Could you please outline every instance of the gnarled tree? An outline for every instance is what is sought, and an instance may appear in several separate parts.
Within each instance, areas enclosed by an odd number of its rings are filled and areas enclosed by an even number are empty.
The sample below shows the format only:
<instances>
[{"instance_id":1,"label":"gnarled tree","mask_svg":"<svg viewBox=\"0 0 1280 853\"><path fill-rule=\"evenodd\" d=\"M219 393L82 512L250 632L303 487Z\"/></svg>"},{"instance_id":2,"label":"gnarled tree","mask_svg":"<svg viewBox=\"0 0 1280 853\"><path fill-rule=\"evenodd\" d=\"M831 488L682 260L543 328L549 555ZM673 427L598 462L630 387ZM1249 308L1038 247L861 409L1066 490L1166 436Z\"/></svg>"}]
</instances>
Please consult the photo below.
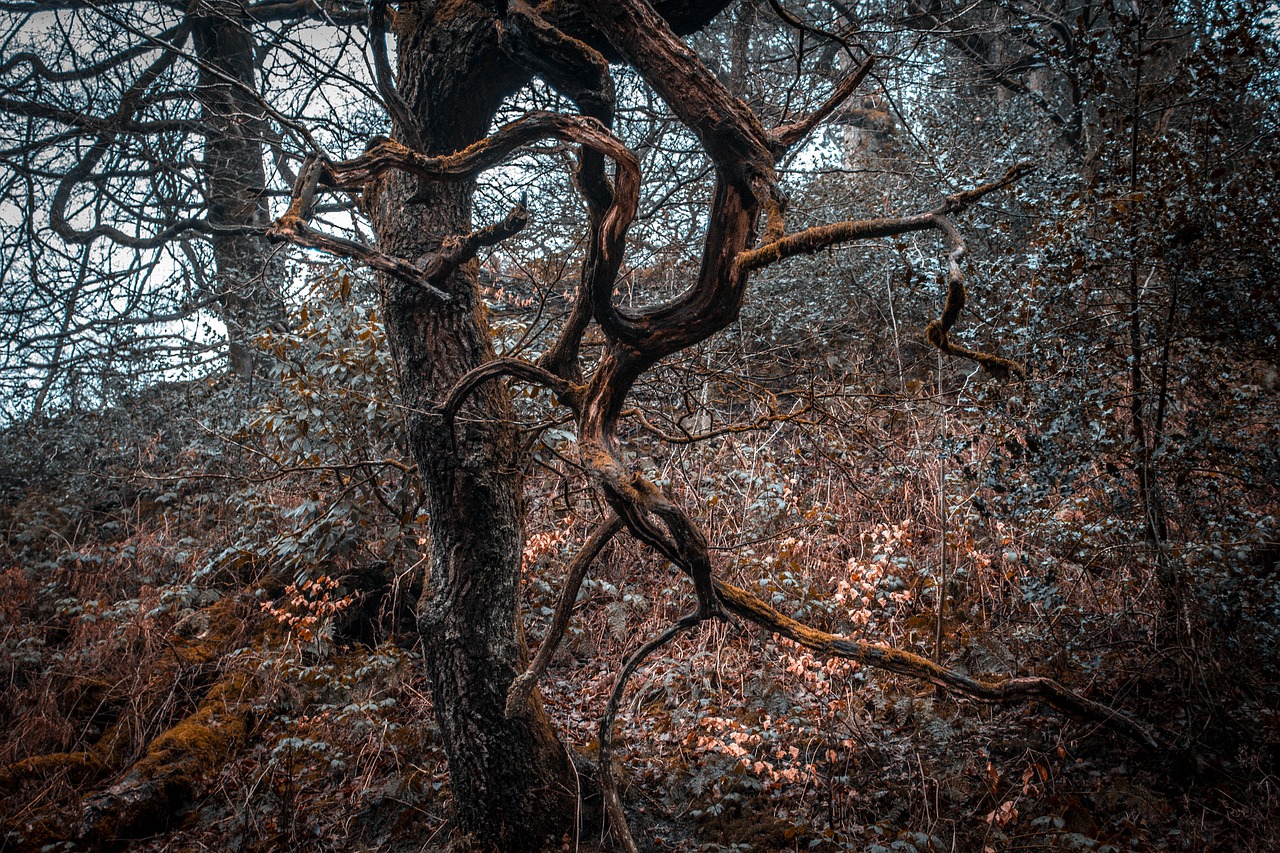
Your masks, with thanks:
<instances>
[{"instance_id":1,"label":"gnarled tree","mask_svg":"<svg viewBox=\"0 0 1280 853\"><path fill-rule=\"evenodd\" d=\"M780 633L822 654L850 658L988 701L1041 700L1149 743L1150 735L1127 718L1043 678L987 682L946 670L915 655L810 629L715 576L707 536L689 513L625 461L617 423L636 380L661 360L709 338L736 321L753 273L768 265L847 242L931 230L942 236L950 260L946 307L927 338L945 352L976 360L997 377L1021 372L1014 362L958 346L948 338L964 304L964 243L955 215L1024 174L1021 164L987 184L942 198L935 208L911 215L840 222L789 233L775 165L857 90L872 63L863 59L817 110L771 129L720 81L679 36L708 22L727 3L564 2L450 0L432 4L402 4L394 17L398 64L396 88L384 63L379 84L395 121L394 139L374 141L363 156L339 163L315 152L300 173L289 210L273 227L273 236L362 261L376 268L411 438L431 510L431 574L419 621L438 719L447 749L459 825L479 843L507 849L540 849L572 828L575 808L574 772L533 687L566 618L587 561L622 528L693 578L696 595L689 614L636 652L624 666L601 728L601 779L619 846L632 849L608 763L612 718L628 676L655 647L706 618L742 619ZM496 358L478 283L477 251L520 230L527 215L521 204L501 223L476 230L471 218L477 176L545 138L578 146L575 181L587 208L586 254L571 309L554 343L534 362ZM611 130L615 101L610 60L631 66L698 140L713 165L715 179L697 273L678 297L638 310L619 306L615 291L643 180L639 158ZM501 376L549 387L577 419L579 460L616 517L603 522L572 566L552 633L531 666L517 619L524 487L512 405ZM351 242L313 227L310 216L323 192L360 194L377 236L375 246ZM503 100L535 74L577 106L578 115L534 112L491 132ZM584 356L584 335L594 325L605 343L597 358Z\"/></svg>"}]
</instances>

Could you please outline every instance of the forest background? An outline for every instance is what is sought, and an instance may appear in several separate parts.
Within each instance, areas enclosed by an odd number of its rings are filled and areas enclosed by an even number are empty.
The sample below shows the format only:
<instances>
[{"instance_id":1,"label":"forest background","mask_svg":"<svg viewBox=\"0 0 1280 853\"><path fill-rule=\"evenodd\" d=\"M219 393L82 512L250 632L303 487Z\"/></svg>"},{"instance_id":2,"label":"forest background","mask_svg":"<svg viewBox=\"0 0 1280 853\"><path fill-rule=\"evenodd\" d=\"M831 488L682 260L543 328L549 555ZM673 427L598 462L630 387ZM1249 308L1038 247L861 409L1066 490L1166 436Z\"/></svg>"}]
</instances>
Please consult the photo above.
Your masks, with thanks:
<instances>
[{"instance_id":1,"label":"forest background","mask_svg":"<svg viewBox=\"0 0 1280 853\"><path fill-rule=\"evenodd\" d=\"M771 188L727 178L722 138L691 121L649 46L637 50L593 4L560 3L28 2L0 2L0 419L0 664L0 849L627 849L712 850L1269 850L1280 831L1280 372L1280 299L1274 266L1280 192L1276 146L1280 10L1271 2L1023 0L654 4L700 59L699 96L726 95L787 141ZM761 207L743 255L800 233L811 243L754 268L739 313L641 372L617 415L618 465L683 509L635 515L592 459L591 419L572 387L529 369L485 385L502 413L516 525L475 531L516 546L495 570L510 582L479 592L506 626L471 626L499 650L499 717L512 679L540 651L530 730L555 733L522 751L533 772L559 774L564 814L522 837L532 818L500 797L502 780L474 767L457 720L488 720L465 690L446 702L433 613L459 576L444 551L438 466L487 441L495 410L461 406L404 341L408 321L442 311L431 293L474 294L478 363L550 365L610 250L606 222L622 196L629 151L642 183L609 290L619 316L584 317L578 357L589 378L602 372L629 320L697 288L725 192ZM342 172L399 155L387 138L437 159L469 144L432 99L445 89L482 102L493 78L447 64L463 23L515 68L492 118L477 106L478 137L545 120L559 135L523 139L477 169L466 204L438 194L440 160L418 168L389 214L390 190L354 189ZM754 626L716 589L727 618L702 612L699 554L721 580L808 626L867 643L848 655ZM452 210L478 230L433 233L427 254L405 253L395 217L416 205ZM642 662L628 656L675 624L682 630ZM497 723L493 743L525 743Z\"/></svg>"}]
</instances>

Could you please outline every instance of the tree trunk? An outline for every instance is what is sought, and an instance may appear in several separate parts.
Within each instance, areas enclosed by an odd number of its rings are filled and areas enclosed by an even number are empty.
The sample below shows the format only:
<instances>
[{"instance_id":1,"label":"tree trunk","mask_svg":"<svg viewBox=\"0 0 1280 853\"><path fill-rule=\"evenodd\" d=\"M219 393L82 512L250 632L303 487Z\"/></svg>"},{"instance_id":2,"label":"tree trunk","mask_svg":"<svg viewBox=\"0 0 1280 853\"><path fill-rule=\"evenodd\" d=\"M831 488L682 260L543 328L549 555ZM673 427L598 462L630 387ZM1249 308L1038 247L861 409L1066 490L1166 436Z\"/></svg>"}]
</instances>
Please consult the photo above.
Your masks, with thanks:
<instances>
[{"instance_id":1,"label":"tree trunk","mask_svg":"<svg viewBox=\"0 0 1280 853\"><path fill-rule=\"evenodd\" d=\"M648 3L563 4L548 0L535 12L526 4L443 0L434 4L401 4L395 17L399 67L398 91L380 73L379 90L392 106L399 141L378 140L360 157L341 162L308 158L286 214L271 228L274 237L360 259L382 272L379 284L409 430L430 510L430 571L418 619L433 699L449 762L458 826L472 846L515 851L547 849L574 828L576 775L535 692L518 617L519 571L523 540L523 463L511 399L497 378L508 374L548 386L577 415L580 455L617 518L599 529L593 542L619 524L693 577L698 610L640 649L623 668L600 729L601 784L616 842L635 850L608 767L608 737L628 673L655 647L701 620L731 611L822 652L925 678L992 701L1035 696L1153 743L1142 727L1043 678L984 683L950 672L915 655L819 632L788 619L747 593L713 578L706 536L686 512L623 462L615 424L631 385L650 365L723 329L737 317L750 272L782 260L846 242L936 228L949 240L949 287L946 308L926 336L942 351L977 361L996 377L1024 372L1012 361L952 344L947 336L963 308L963 239L948 217L1018 179L1030 167L1020 163L998 180L949 196L933 211L900 218L846 221L785 235L774 159L804 138L852 93L872 66L866 61L816 112L769 132L747 106L727 91ZM496 358L479 290L474 250L520 228L522 206L500 223L472 230L473 176L530 140L548 138L580 143L578 182L588 204L591 231L576 306L559 338L537 363ZM602 57L585 46L605 42L635 68L700 140L718 169L698 280L670 303L624 314L613 302L613 292L640 191L639 161L601 122L612 114L612 84ZM377 236L376 249L334 239L309 226L317 191L351 192L359 188ZM530 114L485 137L502 99L526 80L534 67L591 118ZM577 347L592 317L608 341L589 381L583 385ZM723 0L679 4L680 26L697 28L722 7ZM760 213L766 214L768 243L752 250ZM566 593L555 621L564 625L573 598ZM604 182L603 158L615 164L612 187ZM509 690L519 672L522 690Z\"/></svg>"},{"instance_id":2,"label":"tree trunk","mask_svg":"<svg viewBox=\"0 0 1280 853\"><path fill-rule=\"evenodd\" d=\"M538 700L509 720L504 712L509 684L529 661L518 620L519 575L523 545L523 475L512 406L504 386L495 382L476 394L459 418L453 447L432 412L461 375L496 357L478 293L477 263L461 265L441 286L453 299L446 305L392 277L381 279L386 322L407 414L411 447L422 476L431 516L430 577L418 617L434 706L447 753L458 826L478 846L510 850L541 850L573 831L576 800L574 769ZM400 87L430 154L451 153L483 137L503 96L525 78L498 51L492 18L472 4L436 4L444 10L403 5L397 19ZM366 191L365 204L373 220L380 249L401 258L418 259L439 252L443 239L471 231L472 182L425 184L397 172Z\"/></svg>"},{"instance_id":3,"label":"tree trunk","mask_svg":"<svg viewBox=\"0 0 1280 853\"><path fill-rule=\"evenodd\" d=\"M197 54L204 63L200 73L198 96L203 108L202 124L205 134L203 170L209 224L216 229L211 239L214 257L214 280L212 284L226 328L231 371L245 381L252 377L257 362L251 340L261 331L283 320L285 313L279 287L282 273L261 233L271 222L264 192L266 183L262 149L266 136L266 119L253 93L257 91L253 37L242 22L233 19L241 4L235 2L225 11L218 7L226 0L213 0L204 4L207 14L194 21L193 36Z\"/></svg>"},{"instance_id":4,"label":"tree trunk","mask_svg":"<svg viewBox=\"0 0 1280 853\"><path fill-rule=\"evenodd\" d=\"M519 575L523 545L523 469L513 408L504 385L490 382L473 395L458 415L451 443L436 409L463 375L496 357L478 290L478 265L470 260L437 284L452 300L445 304L424 290L387 275L380 277L386 324L406 408L411 447L423 479L431 516L430 577L418 617L434 705L446 749L459 828L477 845L511 851L544 849L575 830L578 790L576 772L536 693L506 716L508 686L530 663L518 616ZM395 127L399 141L418 140L426 155L454 154L484 138L503 99L529 79L530 74L501 49L492 7L470 0L449 0L434 4L401 4L396 15L398 93L415 128ZM472 232L472 181L425 182L395 171L365 188L364 205L374 224L379 252L427 267L449 238ZM661 2L658 7L683 32L700 28L726 4L723 0L698 3ZM589 28L576 4L549 2L538 7L567 32L603 47L608 43Z\"/></svg>"}]
</instances>

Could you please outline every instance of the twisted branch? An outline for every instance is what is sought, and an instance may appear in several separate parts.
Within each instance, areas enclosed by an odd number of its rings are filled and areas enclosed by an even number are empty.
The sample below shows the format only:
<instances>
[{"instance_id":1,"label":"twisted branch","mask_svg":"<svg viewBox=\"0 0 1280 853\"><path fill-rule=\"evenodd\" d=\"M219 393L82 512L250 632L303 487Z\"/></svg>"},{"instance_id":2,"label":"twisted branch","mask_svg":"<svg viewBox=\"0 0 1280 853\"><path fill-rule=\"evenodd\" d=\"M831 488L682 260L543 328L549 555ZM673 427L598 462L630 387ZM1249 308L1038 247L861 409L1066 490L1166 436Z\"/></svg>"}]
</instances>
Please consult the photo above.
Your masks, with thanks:
<instances>
[{"instance_id":1,"label":"twisted branch","mask_svg":"<svg viewBox=\"0 0 1280 853\"><path fill-rule=\"evenodd\" d=\"M944 214L934 214L935 224L946 236L951 247L948 256L948 293L940 319L928 323L925 332L926 340L942 352L971 360L981 365L995 379L1007 379L1011 374L1021 378L1026 378L1025 368L1012 360L993 354L980 352L951 342L948 334L958 318L966 300L963 271L960 264L966 253L966 248L961 234Z\"/></svg>"},{"instance_id":2,"label":"twisted branch","mask_svg":"<svg viewBox=\"0 0 1280 853\"><path fill-rule=\"evenodd\" d=\"M600 247L590 281L595 318L607 330L620 337L634 336L634 328L612 305L613 285L623 257L625 235L635 214L640 178L638 161L622 142L596 119L533 111L465 149L445 156L428 156L390 139L376 139L361 156L345 161L330 161L316 154L309 157L298 176L288 210L268 229L267 237L352 258L421 288L443 304L453 299L438 287L456 267L473 257L480 246L490 245L519 231L528 219L523 200L502 223L446 241L440 251L416 265L345 238L321 233L310 226L316 196L321 190L359 192L392 170L405 172L425 181L461 181L500 164L527 144L550 138L579 143L617 163L616 185L594 235Z\"/></svg>"},{"instance_id":3,"label":"twisted branch","mask_svg":"<svg viewBox=\"0 0 1280 853\"><path fill-rule=\"evenodd\" d=\"M498 377L509 376L549 388L563 398L573 398L573 389L569 382L554 374L529 362L514 358L499 358L474 368L466 373L457 381L439 410L442 420L442 428L451 437L457 414L470 395L485 382Z\"/></svg>"}]
</instances>

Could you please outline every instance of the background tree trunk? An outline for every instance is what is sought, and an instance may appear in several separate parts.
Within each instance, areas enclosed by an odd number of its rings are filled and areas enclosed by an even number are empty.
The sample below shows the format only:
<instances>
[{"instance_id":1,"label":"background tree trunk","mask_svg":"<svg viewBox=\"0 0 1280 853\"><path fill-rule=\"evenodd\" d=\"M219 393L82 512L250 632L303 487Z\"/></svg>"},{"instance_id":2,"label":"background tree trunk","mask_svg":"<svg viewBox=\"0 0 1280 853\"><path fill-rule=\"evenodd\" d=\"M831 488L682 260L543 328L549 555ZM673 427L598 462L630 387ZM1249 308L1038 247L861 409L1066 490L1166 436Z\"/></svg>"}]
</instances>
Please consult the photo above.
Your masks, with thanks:
<instances>
[{"instance_id":1,"label":"background tree trunk","mask_svg":"<svg viewBox=\"0 0 1280 853\"><path fill-rule=\"evenodd\" d=\"M193 38L197 53L205 63L200 72L198 95L202 105L202 125L205 135L203 171L207 186L208 223L216 228L211 238L215 271L212 285L226 329L231 371L245 381L253 374L256 360L251 340L259 332L284 320L285 312L280 288L282 271L265 239L248 229L265 230L271 220L264 192L266 181L262 150L268 129L265 116L253 93L257 92L254 37L239 20L233 19L234 7L221 14L215 2L204 17L195 18Z\"/></svg>"}]
</instances>

